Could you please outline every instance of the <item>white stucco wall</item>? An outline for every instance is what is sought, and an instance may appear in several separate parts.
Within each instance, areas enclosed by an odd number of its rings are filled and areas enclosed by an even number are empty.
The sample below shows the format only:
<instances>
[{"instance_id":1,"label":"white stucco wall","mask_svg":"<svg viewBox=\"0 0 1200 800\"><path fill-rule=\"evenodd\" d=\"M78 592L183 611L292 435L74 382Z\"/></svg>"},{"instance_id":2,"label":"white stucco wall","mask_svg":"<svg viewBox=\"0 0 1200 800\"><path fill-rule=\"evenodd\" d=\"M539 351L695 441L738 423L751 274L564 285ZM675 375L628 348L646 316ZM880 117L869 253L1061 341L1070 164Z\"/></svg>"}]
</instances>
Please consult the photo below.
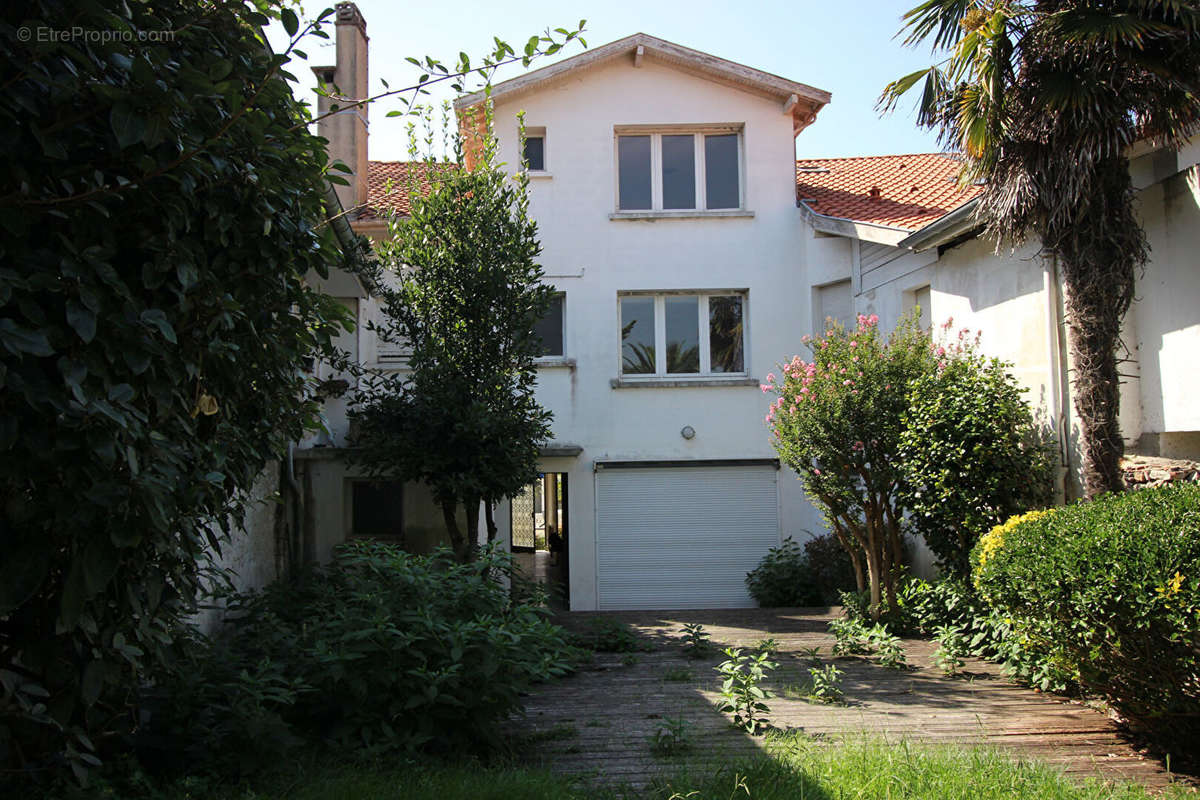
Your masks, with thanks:
<instances>
[{"instance_id":1,"label":"white stucco wall","mask_svg":"<svg viewBox=\"0 0 1200 800\"><path fill-rule=\"evenodd\" d=\"M800 216L794 197L792 121L777 102L648 62L639 68L622 60L580 73L557 85L496 105L496 125L502 161L517 164L517 112L524 109L526 126L546 128L548 176L532 180L531 205L544 249L542 263L549 282L566 293L565 356L575 361L574 368L546 368L539 372L539 400L553 412L555 441L584 448L580 456L544 466L568 473L570 489L571 608L596 608L593 463L597 460L741 459L774 457L763 419L767 402L757 386L613 389L609 382L619 375L618 291L746 289L746 371L759 381L795 350L809 326ZM754 212L753 218L699 218L641 221L608 219L615 207L614 125L735 123L744 125L744 207ZM820 530L820 522L792 474L780 476L783 534L804 538L803 530ZM686 424L696 429L695 439L685 440L679 433Z\"/></svg>"}]
</instances>

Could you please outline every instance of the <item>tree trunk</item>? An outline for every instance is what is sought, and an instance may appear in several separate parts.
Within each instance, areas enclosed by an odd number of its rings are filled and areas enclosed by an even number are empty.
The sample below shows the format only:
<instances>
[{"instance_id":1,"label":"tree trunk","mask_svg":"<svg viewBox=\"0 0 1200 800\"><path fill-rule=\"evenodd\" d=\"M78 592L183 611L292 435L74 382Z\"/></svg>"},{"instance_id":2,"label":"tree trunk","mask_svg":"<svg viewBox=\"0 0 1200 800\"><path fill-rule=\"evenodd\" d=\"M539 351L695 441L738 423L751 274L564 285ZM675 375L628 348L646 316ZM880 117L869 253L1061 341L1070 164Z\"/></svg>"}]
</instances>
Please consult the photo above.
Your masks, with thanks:
<instances>
[{"instance_id":1,"label":"tree trunk","mask_svg":"<svg viewBox=\"0 0 1200 800\"><path fill-rule=\"evenodd\" d=\"M467 526L466 537L466 549L464 563L474 560L478 553L478 532L480 497L468 498L464 501L466 509Z\"/></svg>"},{"instance_id":2,"label":"tree trunk","mask_svg":"<svg viewBox=\"0 0 1200 800\"><path fill-rule=\"evenodd\" d=\"M1063 268L1066 313L1074 371L1074 405L1081 425L1085 490L1089 498L1105 493L1124 490L1119 464L1124 448L1119 426L1120 379L1116 353L1121 341L1121 322L1133 299L1137 269L1145 264L1147 251L1144 234L1133 212L1133 190L1125 157L1104 160L1093 167L1093 189L1073 210L1070 221L1048 224L1045 244L1060 257Z\"/></svg>"},{"instance_id":3,"label":"tree trunk","mask_svg":"<svg viewBox=\"0 0 1200 800\"><path fill-rule=\"evenodd\" d=\"M459 528L456 515L457 504L452 502L443 502L441 506L444 520L455 557L464 564L469 560L465 537Z\"/></svg>"},{"instance_id":4,"label":"tree trunk","mask_svg":"<svg viewBox=\"0 0 1200 800\"><path fill-rule=\"evenodd\" d=\"M485 510L485 522L487 530L488 543L494 543L497 537L498 529L495 521L493 505L489 502L485 502L484 506Z\"/></svg>"}]
</instances>

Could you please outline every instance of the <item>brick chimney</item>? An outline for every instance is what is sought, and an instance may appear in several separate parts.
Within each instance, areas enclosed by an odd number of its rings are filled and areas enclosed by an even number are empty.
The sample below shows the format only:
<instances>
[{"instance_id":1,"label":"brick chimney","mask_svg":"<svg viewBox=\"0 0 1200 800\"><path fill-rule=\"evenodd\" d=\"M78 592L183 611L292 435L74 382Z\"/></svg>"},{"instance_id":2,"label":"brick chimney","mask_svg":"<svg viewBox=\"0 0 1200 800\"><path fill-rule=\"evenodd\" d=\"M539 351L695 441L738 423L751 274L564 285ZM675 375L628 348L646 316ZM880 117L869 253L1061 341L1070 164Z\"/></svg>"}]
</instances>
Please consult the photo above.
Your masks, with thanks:
<instances>
[{"instance_id":1,"label":"brick chimney","mask_svg":"<svg viewBox=\"0 0 1200 800\"><path fill-rule=\"evenodd\" d=\"M328 140L329 161L340 161L353 170L353 175L338 173L348 180L349 186L336 185L336 192L345 209L364 206L367 200L368 138L368 104L348 108L349 103L368 98L368 42L365 19L353 2L338 2L336 6L335 20L336 38L336 66L313 67L313 71L332 97L319 96L317 106L317 114L322 117L335 105L344 109L318 121L317 134Z\"/></svg>"}]
</instances>

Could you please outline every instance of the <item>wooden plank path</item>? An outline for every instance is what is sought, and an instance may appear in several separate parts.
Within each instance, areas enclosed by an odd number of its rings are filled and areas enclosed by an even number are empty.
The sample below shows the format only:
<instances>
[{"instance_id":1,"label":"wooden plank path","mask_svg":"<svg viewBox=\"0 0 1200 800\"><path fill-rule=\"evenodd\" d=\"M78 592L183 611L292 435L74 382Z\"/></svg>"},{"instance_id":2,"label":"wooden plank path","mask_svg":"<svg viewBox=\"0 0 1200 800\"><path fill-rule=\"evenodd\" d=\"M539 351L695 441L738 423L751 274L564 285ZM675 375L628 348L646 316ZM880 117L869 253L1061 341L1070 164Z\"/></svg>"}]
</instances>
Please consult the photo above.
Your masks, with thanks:
<instances>
[{"instance_id":1,"label":"wooden plank path","mask_svg":"<svg viewBox=\"0 0 1200 800\"><path fill-rule=\"evenodd\" d=\"M652 650L634 654L635 664L619 653L597 653L595 663L574 676L542 686L526 698L526 715L511 721L508 732L518 752L532 762L565 774L639 786L686 763L703 768L762 751L762 739L744 735L716 710L720 680L713 667L721 661L720 647L752 647L768 636L779 641L779 667L764 685L777 695L769 701L771 722L777 727L798 729L808 736L832 741L865 733L900 740L979 745L1008 749L1017 757L1051 763L1071 776L1131 780L1156 788L1173 780L1160 762L1133 749L1107 715L1084 705L1008 683L998 665L970 659L961 677L947 678L932 664L934 641L904 639L910 670L889 670L863 658L834 658L827 623L838 615L829 609L751 609L710 611L578 613L561 615L559 623L583 632L592 618L605 616L629 625ZM822 660L840 668L847 705L825 705L800 699L794 689L807 683L810 661L804 650L819 646ZM654 757L649 740L667 720L684 718L692 745L688 759ZM702 660L685 656L680 637L685 623L700 623L711 636L715 654ZM691 670L687 680L667 680L670 671Z\"/></svg>"}]
</instances>

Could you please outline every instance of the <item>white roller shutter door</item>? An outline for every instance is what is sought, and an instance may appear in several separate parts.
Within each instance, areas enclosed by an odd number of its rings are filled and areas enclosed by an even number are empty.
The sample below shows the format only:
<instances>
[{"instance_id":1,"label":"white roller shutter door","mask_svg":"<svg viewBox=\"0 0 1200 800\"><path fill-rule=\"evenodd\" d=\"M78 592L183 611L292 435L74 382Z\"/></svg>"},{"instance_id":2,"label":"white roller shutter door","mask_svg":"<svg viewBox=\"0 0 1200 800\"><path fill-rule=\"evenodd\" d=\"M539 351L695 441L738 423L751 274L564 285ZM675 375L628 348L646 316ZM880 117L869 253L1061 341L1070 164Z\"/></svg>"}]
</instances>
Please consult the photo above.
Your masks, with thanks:
<instances>
[{"instance_id":1,"label":"white roller shutter door","mask_svg":"<svg viewBox=\"0 0 1200 800\"><path fill-rule=\"evenodd\" d=\"M755 567L770 548L779 545L777 469L771 465L737 466L648 467L600 468L596 474L597 564L598 605L601 610L636 609L732 608L755 606L743 583L746 573Z\"/></svg>"}]
</instances>

